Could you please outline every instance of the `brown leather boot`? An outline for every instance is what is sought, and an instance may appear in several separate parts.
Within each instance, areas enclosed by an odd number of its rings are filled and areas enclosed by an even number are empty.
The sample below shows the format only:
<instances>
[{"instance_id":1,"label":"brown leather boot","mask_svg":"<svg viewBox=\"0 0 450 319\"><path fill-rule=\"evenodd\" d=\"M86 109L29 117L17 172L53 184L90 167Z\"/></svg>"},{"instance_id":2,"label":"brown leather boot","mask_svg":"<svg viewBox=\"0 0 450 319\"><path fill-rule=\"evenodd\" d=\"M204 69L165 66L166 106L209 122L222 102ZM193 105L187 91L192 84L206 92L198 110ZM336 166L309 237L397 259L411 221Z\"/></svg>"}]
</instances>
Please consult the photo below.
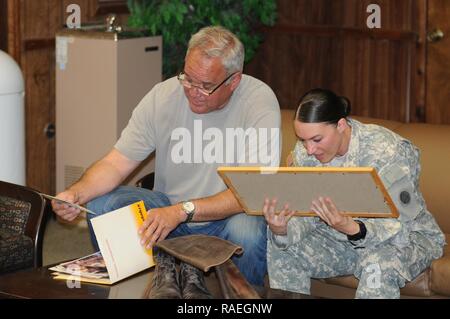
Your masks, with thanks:
<instances>
[{"instance_id":1,"label":"brown leather boot","mask_svg":"<svg viewBox=\"0 0 450 319\"><path fill-rule=\"evenodd\" d=\"M159 249L155 256L156 265L154 273L150 292L148 298L151 299L181 299L182 297L180 289L177 271L174 257L160 250Z\"/></svg>"},{"instance_id":2,"label":"brown leather boot","mask_svg":"<svg viewBox=\"0 0 450 319\"><path fill-rule=\"evenodd\" d=\"M213 297L207 288L204 277L204 273L199 269L191 265L182 262L180 266L180 276L182 295L183 299L212 299Z\"/></svg>"}]
</instances>

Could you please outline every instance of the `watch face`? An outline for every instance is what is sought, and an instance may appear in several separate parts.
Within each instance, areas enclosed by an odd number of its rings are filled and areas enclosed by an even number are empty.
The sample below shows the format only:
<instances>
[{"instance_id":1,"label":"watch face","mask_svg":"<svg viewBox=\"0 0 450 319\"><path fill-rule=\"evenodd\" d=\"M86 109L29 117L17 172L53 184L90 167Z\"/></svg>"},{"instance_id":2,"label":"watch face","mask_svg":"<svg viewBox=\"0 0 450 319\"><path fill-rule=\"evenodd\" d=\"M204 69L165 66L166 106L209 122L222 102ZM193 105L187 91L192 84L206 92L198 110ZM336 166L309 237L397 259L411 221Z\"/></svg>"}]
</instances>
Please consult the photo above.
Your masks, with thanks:
<instances>
[{"instance_id":1,"label":"watch face","mask_svg":"<svg viewBox=\"0 0 450 319\"><path fill-rule=\"evenodd\" d=\"M191 202L185 202L183 203L183 207L187 212L191 213L190 212L194 211L195 207L193 203Z\"/></svg>"}]
</instances>

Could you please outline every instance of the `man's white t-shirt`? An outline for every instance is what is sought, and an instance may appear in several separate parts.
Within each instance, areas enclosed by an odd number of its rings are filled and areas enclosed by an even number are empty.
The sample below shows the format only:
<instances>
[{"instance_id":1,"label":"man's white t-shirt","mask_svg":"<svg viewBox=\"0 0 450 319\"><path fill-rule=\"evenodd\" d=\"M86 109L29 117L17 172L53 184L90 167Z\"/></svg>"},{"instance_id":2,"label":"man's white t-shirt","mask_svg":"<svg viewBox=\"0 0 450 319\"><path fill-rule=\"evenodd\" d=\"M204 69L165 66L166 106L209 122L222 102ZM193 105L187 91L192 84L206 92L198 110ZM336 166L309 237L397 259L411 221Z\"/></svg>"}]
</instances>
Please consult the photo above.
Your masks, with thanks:
<instances>
[{"instance_id":1,"label":"man's white t-shirt","mask_svg":"<svg viewBox=\"0 0 450 319\"><path fill-rule=\"evenodd\" d=\"M280 126L280 111L278 102L274 93L264 82L247 75L243 75L240 83L223 109L204 114L196 114L191 111L183 87L175 77L169 79L156 85L141 101L135 109L129 122L114 147L131 160L142 161L152 152L156 150L155 167L155 182L154 189L167 195L172 204L182 201L215 195L227 188L217 173L218 166L279 166L281 137Z\"/></svg>"}]
</instances>

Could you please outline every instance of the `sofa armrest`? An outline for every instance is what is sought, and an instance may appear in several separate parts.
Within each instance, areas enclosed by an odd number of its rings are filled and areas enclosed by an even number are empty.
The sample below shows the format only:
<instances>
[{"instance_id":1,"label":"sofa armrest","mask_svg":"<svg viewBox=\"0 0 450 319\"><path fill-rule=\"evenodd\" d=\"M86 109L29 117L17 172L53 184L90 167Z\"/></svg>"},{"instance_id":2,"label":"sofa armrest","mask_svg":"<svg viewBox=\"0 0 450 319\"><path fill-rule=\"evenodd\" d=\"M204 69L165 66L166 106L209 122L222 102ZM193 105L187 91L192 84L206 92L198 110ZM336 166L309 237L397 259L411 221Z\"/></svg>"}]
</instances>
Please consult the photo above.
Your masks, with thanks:
<instances>
[{"instance_id":1,"label":"sofa armrest","mask_svg":"<svg viewBox=\"0 0 450 319\"><path fill-rule=\"evenodd\" d=\"M431 288L435 293L446 296L450 296L450 248L447 244L444 248L444 252L443 256L439 259L434 261L431 266ZM447 234L447 239L449 237Z\"/></svg>"}]
</instances>

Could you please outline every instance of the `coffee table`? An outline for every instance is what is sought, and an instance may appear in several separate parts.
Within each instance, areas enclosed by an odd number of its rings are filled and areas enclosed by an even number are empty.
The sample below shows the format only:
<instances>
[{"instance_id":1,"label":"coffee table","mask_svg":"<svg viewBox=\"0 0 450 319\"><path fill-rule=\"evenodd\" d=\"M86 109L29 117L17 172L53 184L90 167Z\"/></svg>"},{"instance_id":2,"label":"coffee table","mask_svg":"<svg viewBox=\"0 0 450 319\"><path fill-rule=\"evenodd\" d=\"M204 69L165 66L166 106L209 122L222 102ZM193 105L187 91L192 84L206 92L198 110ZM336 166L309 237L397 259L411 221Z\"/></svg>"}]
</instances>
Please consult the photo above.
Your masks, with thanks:
<instances>
[{"instance_id":1,"label":"coffee table","mask_svg":"<svg viewBox=\"0 0 450 319\"><path fill-rule=\"evenodd\" d=\"M16 272L0 275L0 298L39 299L136 299L147 298L152 280L154 268L141 272L133 276L119 282L113 285L104 285L79 282L79 288L76 287L75 282L71 281L53 279L51 273L47 266L41 268L21 270ZM208 289L215 298L222 298L215 272L210 272L205 275Z\"/></svg>"}]
</instances>

